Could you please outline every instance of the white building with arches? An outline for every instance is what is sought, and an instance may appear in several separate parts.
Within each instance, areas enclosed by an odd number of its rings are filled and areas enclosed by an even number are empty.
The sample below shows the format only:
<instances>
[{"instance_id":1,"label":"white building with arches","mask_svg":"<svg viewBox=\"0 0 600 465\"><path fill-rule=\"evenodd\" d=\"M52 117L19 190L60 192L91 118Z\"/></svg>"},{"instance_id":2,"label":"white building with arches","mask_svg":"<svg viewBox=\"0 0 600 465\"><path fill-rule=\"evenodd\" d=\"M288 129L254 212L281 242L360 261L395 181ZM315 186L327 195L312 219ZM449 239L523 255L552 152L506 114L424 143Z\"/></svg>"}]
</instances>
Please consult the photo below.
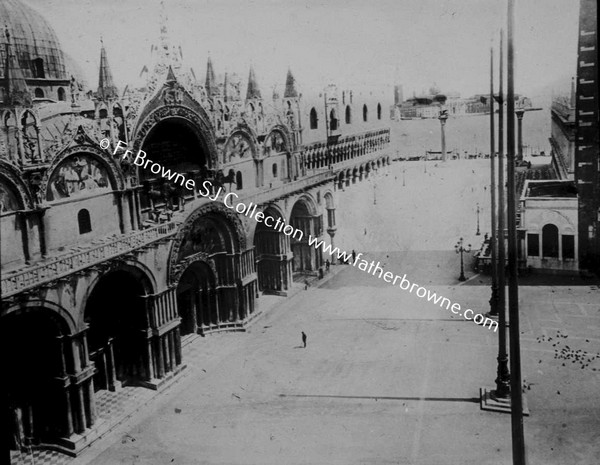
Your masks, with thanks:
<instances>
[{"instance_id":1,"label":"white building with arches","mask_svg":"<svg viewBox=\"0 0 600 465\"><path fill-rule=\"evenodd\" d=\"M578 254L578 205L577 192L573 181L565 180L526 180L520 202L521 209L519 252L522 266L540 271L555 273L579 271Z\"/></svg>"}]
</instances>

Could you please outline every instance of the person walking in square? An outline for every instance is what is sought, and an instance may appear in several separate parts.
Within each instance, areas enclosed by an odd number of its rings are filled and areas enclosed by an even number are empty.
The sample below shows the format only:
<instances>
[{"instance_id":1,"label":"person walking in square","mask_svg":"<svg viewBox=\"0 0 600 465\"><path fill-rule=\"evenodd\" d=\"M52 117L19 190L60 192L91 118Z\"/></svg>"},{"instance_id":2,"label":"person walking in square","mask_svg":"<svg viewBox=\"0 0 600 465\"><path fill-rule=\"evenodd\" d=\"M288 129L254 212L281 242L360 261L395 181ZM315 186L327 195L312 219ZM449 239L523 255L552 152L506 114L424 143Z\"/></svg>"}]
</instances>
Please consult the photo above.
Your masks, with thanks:
<instances>
[{"instance_id":1,"label":"person walking in square","mask_svg":"<svg viewBox=\"0 0 600 465\"><path fill-rule=\"evenodd\" d=\"M303 347L306 348L307 342L307 336L302 330L302 337Z\"/></svg>"}]
</instances>

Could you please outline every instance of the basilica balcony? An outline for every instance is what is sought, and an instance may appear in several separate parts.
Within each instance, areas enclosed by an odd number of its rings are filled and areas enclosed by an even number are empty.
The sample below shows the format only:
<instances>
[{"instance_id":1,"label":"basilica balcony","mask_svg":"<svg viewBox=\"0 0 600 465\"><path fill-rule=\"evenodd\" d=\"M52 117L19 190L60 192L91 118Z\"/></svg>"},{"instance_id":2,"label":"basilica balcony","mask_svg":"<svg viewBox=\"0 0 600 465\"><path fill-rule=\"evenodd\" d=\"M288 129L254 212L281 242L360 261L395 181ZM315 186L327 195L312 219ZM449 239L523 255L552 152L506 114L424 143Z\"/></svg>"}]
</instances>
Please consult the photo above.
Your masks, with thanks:
<instances>
[{"instance_id":1,"label":"basilica balcony","mask_svg":"<svg viewBox=\"0 0 600 465\"><path fill-rule=\"evenodd\" d=\"M132 252L162 240L167 239L176 234L179 223L175 221L158 225L147 229L135 231L125 235L103 239L100 244L96 243L78 247L63 255L50 258L43 262L10 271L3 270L3 275L0 282L2 299L70 275L115 258L126 255Z\"/></svg>"}]
</instances>

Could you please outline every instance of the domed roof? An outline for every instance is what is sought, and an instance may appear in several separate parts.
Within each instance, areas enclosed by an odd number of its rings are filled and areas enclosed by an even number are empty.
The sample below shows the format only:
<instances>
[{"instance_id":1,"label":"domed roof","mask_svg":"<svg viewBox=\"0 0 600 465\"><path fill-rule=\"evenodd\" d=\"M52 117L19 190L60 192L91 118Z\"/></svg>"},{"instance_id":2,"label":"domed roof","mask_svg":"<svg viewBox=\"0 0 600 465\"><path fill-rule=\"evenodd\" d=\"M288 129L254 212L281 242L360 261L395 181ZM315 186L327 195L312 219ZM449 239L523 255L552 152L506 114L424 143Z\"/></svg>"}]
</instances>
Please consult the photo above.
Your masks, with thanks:
<instances>
[{"instance_id":1,"label":"domed roof","mask_svg":"<svg viewBox=\"0 0 600 465\"><path fill-rule=\"evenodd\" d=\"M0 35L0 56L2 60L2 66L0 66L0 77L4 77L4 68L7 40L5 31L6 27L10 36L10 40L22 70L25 79L52 79L65 80L69 79L65 66L64 55L58 39L53 29L40 13L18 0L0 0L0 27L3 31Z\"/></svg>"}]
</instances>

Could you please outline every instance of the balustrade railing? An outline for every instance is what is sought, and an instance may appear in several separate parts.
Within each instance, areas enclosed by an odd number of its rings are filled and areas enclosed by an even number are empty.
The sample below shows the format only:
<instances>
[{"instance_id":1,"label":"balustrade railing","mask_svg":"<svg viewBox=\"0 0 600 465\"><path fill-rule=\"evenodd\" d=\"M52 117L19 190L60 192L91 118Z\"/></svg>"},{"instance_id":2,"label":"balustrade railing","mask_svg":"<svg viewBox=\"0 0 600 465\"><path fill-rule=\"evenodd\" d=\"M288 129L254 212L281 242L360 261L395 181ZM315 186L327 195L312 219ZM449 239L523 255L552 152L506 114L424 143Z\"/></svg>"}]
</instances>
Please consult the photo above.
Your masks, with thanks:
<instances>
[{"instance_id":1,"label":"balustrade railing","mask_svg":"<svg viewBox=\"0 0 600 465\"><path fill-rule=\"evenodd\" d=\"M46 262L28 267L14 272L5 272L0 282L1 296L5 298L31 288L69 275L105 261L133 251L161 239L167 238L177 232L178 222L169 222L145 230L137 231L126 236L119 237L106 243L84 250L61 256Z\"/></svg>"}]
</instances>

